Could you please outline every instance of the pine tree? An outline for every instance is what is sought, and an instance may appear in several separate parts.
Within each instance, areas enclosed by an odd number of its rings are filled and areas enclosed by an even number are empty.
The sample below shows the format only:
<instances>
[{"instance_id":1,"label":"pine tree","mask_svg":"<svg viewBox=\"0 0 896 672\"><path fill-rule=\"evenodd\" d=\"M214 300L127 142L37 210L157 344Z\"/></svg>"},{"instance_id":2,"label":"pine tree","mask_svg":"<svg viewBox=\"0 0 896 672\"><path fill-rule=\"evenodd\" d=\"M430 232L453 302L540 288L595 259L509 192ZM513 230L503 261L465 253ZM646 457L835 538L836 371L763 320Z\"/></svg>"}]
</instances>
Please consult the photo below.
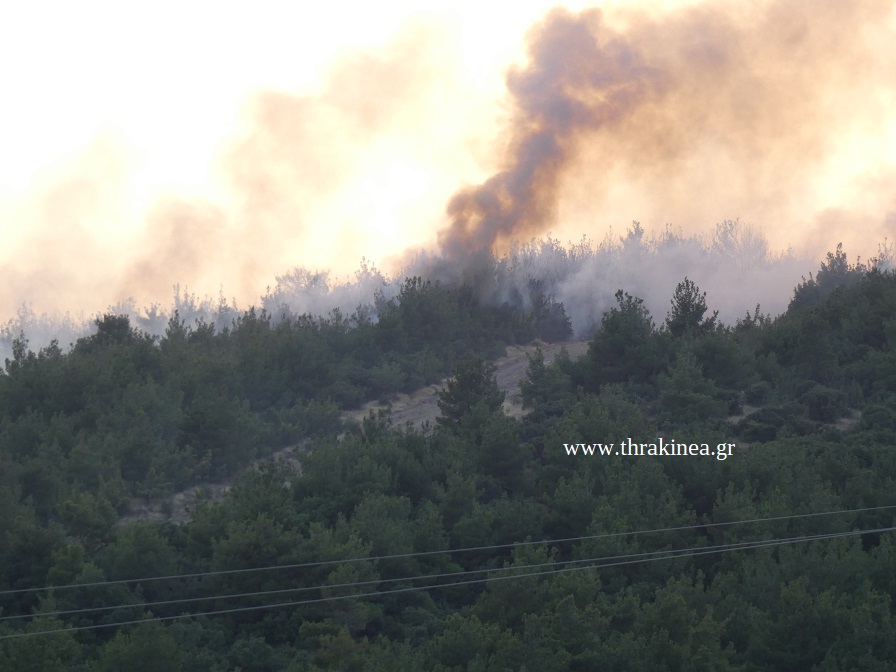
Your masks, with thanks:
<instances>
[{"instance_id":1,"label":"pine tree","mask_svg":"<svg viewBox=\"0 0 896 672\"><path fill-rule=\"evenodd\" d=\"M438 394L438 405L442 414L436 421L440 425L456 431L466 424L467 420L481 412L489 416L501 409L506 395L499 387L495 378L495 367L480 357L465 355L456 366L453 378L449 379L445 388Z\"/></svg>"},{"instance_id":2,"label":"pine tree","mask_svg":"<svg viewBox=\"0 0 896 672\"><path fill-rule=\"evenodd\" d=\"M699 289L694 282L686 278L677 286L671 303L672 307L666 319L666 327L673 337L680 337L688 333L707 333L713 331L717 325L718 310L711 317L704 319L707 308L705 291L701 294Z\"/></svg>"}]
</instances>

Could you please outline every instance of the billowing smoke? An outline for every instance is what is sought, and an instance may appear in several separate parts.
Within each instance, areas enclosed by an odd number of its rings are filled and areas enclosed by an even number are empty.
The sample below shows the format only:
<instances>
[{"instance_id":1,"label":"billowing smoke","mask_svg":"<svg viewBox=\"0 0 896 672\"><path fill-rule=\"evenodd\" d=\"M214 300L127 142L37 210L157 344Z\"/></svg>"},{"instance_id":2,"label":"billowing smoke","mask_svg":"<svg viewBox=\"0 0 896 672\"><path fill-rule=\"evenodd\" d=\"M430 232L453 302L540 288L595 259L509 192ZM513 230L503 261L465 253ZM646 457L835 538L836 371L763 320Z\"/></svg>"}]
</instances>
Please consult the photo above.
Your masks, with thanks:
<instances>
[{"instance_id":1,"label":"billowing smoke","mask_svg":"<svg viewBox=\"0 0 896 672\"><path fill-rule=\"evenodd\" d=\"M738 219L721 222L701 236L686 236L671 227L651 236L636 222L622 235L609 233L599 244L584 238L577 243L564 245L551 236L515 245L500 258L485 252L472 253L462 265L430 252L417 253L398 273L388 276L364 260L351 281L333 280L329 273L298 267L277 276L276 281L254 305L264 308L276 323L283 318L304 315L334 318L334 309L350 321L354 315L375 321L382 302L396 298L406 277L421 276L449 287L472 287L478 300L492 306L507 305L528 312L543 298L562 303L577 338L588 338L599 327L603 314L615 305L614 293L620 288L642 299L658 326L665 318L675 286L687 275L707 292L707 302L725 324L733 324L760 305L762 314L775 316L785 311L798 282L818 267L816 260L792 252L773 253L762 230ZM140 309L133 298L108 307L105 313L129 315L133 326L161 337L174 313L190 327L201 321L220 330L231 326L245 308L221 294L216 299L200 296L178 285L170 306L155 304ZM23 332L35 352L57 338L62 349L92 331L90 321L83 314L77 317L39 314L24 306L12 320L0 325L0 361L11 356L13 341ZM894 268L896 250L891 242L882 243L875 258L864 263L885 270Z\"/></svg>"},{"instance_id":2,"label":"billowing smoke","mask_svg":"<svg viewBox=\"0 0 896 672\"><path fill-rule=\"evenodd\" d=\"M588 338L599 326L604 313L616 305L614 295L619 288L642 299L658 326L666 316L675 287L686 275L707 292L707 300L723 322L732 325L760 305L762 313L777 316L785 311L798 283L817 268L817 261L792 251L773 253L764 232L752 224L738 220L721 221L702 235L686 235L671 226L656 234L648 234L637 221L622 235L610 233L597 243L585 238L574 244L562 244L557 238L545 237L524 244L514 243L509 251L497 258L479 251L459 265L443 257L422 256L409 266L407 272L433 277L449 285L467 284L477 289L479 299L494 306L507 302L527 311L539 293L563 304L577 338ZM892 247L885 247L873 265L885 269L892 261Z\"/></svg>"},{"instance_id":3,"label":"billowing smoke","mask_svg":"<svg viewBox=\"0 0 896 672\"><path fill-rule=\"evenodd\" d=\"M776 247L809 241L814 255L832 247L846 228L858 229L849 242L884 237L886 213L896 211L893 161L871 145L863 155L859 148L876 132L881 143L893 150L892 123L886 110L896 99L896 51L883 46L893 38L894 3L889 0L861 0L850 3L822 0L810 4L776 0L760 3L706 3L663 14L634 10L610 16L595 8L576 14L557 8L529 34L528 64L509 71L506 82L514 107L507 134L504 168L479 185L461 188L448 202L449 225L438 233L443 254L458 260L477 250L505 251L514 242L575 222L581 232L583 219L606 231L608 225L638 219L654 230L669 220L689 233L737 215L771 230Z\"/></svg>"},{"instance_id":4,"label":"billowing smoke","mask_svg":"<svg viewBox=\"0 0 896 672\"><path fill-rule=\"evenodd\" d=\"M423 206L432 214L433 184L417 190L402 178L417 165L444 159L446 138L426 144L409 140L419 135L437 136L445 97L460 98L454 69L444 61L457 50L449 48L450 38L428 22L408 23L383 46L341 51L312 90L254 90L244 99L241 119L205 159L214 171L204 188L173 184L151 190L143 180L141 154L122 133L106 132L36 178L8 205L0 182L0 218L4 244L0 249L0 321L10 318L24 302L43 310L89 312L136 296L140 301L166 301L176 283L202 295L214 294L220 286L248 306L278 274L296 264L332 269L341 276L350 272L362 257L382 256L415 240L407 231L432 234L419 224ZM220 117L240 117L238 109L221 109ZM446 178L437 198L442 201L450 183ZM190 107L190 100L178 100L176 106ZM403 218L387 211L397 205ZM393 191L384 199L384 186ZM421 204L421 192L430 199ZM176 165L177 155L166 158Z\"/></svg>"},{"instance_id":5,"label":"billowing smoke","mask_svg":"<svg viewBox=\"0 0 896 672\"><path fill-rule=\"evenodd\" d=\"M555 10L533 34L530 47L531 66L527 69L511 71L507 79L508 89L518 107L518 114L511 132L510 167L492 177L480 186L463 189L452 198L447 209L452 225L439 233L439 242L446 256L454 258L539 233L555 220L560 179L573 157L582 133L618 123L662 84L660 73L651 70L631 45L603 29L600 10L592 10L575 16L563 10Z\"/></svg>"},{"instance_id":6,"label":"billowing smoke","mask_svg":"<svg viewBox=\"0 0 896 672\"><path fill-rule=\"evenodd\" d=\"M455 63L464 55L441 28L412 26L380 51L351 52L336 63L315 92L259 91L252 98L244 132L228 139L217 164L225 194L153 194L147 210L134 219L128 198L138 157L116 138L89 147L71 169L31 187L24 206L5 219L16 233L0 252L0 316L10 316L22 302L83 316L104 305L129 314L136 325L159 334L171 312L226 326L240 308L259 303L272 312L326 314L336 306L346 315L394 295L406 274L475 286L482 301L526 303L533 284L563 301L579 334L588 334L620 288L642 297L660 322L676 283L687 274L705 290L712 305L729 322L759 304L774 315L784 310L795 284L842 240L851 257L873 254L875 243L896 239L896 132L891 111L896 107L896 17L893 0L724 2L720 0L661 13L624 2L622 10L551 11L528 34L528 61L509 70L506 80L509 107L504 118L482 100L468 100ZM54 317L25 306L0 329L0 349L29 324L34 348L45 344L55 319L64 345L84 330L82 317ZM363 267L353 281L333 279L366 255L386 268ZM133 297L158 302L177 282L174 304L139 310ZM474 175L483 182L457 189L457 175ZM491 152L494 116L507 120ZM645 225L619 236L618 230L634 219ZM561 246L584 235L600 241ZM198 299L223 287L227 296Z\"/></svg>"}]
</instances>

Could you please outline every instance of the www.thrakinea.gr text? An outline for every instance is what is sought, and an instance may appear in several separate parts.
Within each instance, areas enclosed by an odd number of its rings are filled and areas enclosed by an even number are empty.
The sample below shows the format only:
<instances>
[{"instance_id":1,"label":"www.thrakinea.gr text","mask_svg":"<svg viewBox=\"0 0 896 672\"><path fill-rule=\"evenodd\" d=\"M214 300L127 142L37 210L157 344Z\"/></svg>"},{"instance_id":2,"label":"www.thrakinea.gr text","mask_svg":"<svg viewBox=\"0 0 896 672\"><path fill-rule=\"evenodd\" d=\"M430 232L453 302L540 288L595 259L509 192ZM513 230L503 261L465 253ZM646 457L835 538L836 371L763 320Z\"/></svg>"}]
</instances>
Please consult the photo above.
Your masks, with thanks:
<instances>
[{"instance_id":1,"label":"www.thrakinea.gr text","mask_svg":"<svg viewBox=\"0 0 896 672\"><path fill-rule=\"evenodd\" d=\"M563 447L568 456L645 457L677 457L714 457L718 460L724 460L733 454L736 443L719 443L714 447L706 443L689 443L677 442L673 439L666 442L662 437L658 437L650 442L641 442L628 438L618 443L564 443Z\"/></svg>"}]
</instances>

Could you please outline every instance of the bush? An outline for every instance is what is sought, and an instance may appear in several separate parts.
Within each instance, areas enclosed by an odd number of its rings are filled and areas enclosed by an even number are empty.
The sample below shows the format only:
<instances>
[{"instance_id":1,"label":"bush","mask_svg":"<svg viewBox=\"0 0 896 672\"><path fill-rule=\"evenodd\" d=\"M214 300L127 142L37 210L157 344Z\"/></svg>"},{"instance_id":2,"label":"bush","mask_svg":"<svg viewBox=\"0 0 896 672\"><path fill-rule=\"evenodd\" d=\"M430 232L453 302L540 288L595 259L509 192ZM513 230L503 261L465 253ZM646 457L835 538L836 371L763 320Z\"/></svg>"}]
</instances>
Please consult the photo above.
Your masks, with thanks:
<instances>
[{"instance_id":1,"label":"bush","mask_svg":"<svg viewBox=\"0 0 896 672\"><path fill-rule=\"evenodd\" d=\"M808 408L808 414L811 419L823 422L832 423L847 413L844 394L839 390L832 389L821 385L816 385L800 397L800 402Z\"/></svg>"},{"instance_id":2,"label":"bush","mask_svg":"<svg viewBox=\"0 0 896 672\"><path fill-rule=\"evenodd\" d=\"M771 396L772 389L769 383L761 381L748 387L745 393L745 401L751 405L759 405L767 403Z\"/></svg>"},{"instance_id":3,"label":"bush","mask_svg":"<svg viewBox=\"0 0 896 672\"><path fill-rule=\"evenodd\" d=\"M384 363L371 369L368 375L368 382L372 395L381 395L395 392L403 389L405 382L405 376L398 364L393 362L384 362Z\"/></svg>"},{"instance_id":4,"label":"bush","mask_svg":"<svg viewBox=\"0 0 896 672\"><path fill-rule=\"evenodd\" d=\"M775 439L777 435L778 429L774 426L758 422L752 419L747 419L738 424L737 429L738 435L747 441L761 443L771 441Z\"/></svg>"},{"instance_id":5,"label":"bush","mask_svg":"<svg viewBox=\"0 0 896 672\"><path fill-rule=\"evenodd\" d=\"M891 430L896 428L896 415L892 410L885 406L881 405L870 405L862 411L862 422L865 427L869 429L877 429Z\"/></svg>"}]
</instances>

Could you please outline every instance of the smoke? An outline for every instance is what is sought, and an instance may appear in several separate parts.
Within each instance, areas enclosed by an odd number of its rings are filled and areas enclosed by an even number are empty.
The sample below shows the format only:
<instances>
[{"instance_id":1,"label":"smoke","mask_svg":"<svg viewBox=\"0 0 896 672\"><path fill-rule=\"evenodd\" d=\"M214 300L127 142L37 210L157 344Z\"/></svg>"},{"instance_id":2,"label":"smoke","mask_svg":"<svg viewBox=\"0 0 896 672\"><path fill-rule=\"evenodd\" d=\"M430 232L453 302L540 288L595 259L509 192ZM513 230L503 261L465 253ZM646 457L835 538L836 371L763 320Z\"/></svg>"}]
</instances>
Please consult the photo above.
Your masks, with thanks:
<instances>
[{"instance_id":1,"label":"smoke","mask_svg":"<svg viewBox=\"0 0 896 672\"><path fill-rule=\"evenodd\" d=\"M732 216L741 216L772 232L774 247L796 244L818 255L844 238L855 247L886 235L886 214L896 211L893 127L888 111L896 100L896 52L886 46L893 39L893 2L864 0L848 4L827 0L811 4L777 0L761 3L708 3L660 14L628 9L609 15L595 8L576 14L557 8L532 30L528 39L528 64L510 70L505 83L515 109L507 131L504 168L480 184L460 189L447 204L449 224L438 233L440 249L456 261L477 250L506 251L512 243L558 227L569 233L600 230L636 217L653 229L670 220L689 234Z\"/></svg>"},{"instance_id":2,"label":"smoke","mask_svg":"<svg viewBox=\"0 0 896 672\"><path fill-rule=\"evenodd\" d=\"M339 266L344 273L363 257L382 257L408 244L421 234L420 219L433 219L429 211L434 192L425 168L442 159L443 143L453 133L439 126L458 91L451 64L446 61L452 52L450 36L436 26L421 20L407 24L393 40L379 50L348 52L332 66L320 91L301 95L278 91L265 91L254 96L248 108L250 116L246 131L223 155L218 168L232 200L231 214L241 235L229 263L239 267L238 277L255 279L293 264L298 259L321 270ZM427 136L433 139L429 144L413 140Z\"/></svg>"},{"instance_id":3,"label":"smoke","mask_svg":"<svg viewBox=\"0 0 896 672\"><path fill-rule=\"evenodd\" d=\"M596 248L581 245L573 268L555 283L555 295L567 308L574 331L581 337L588 336L599 327L603 314L615 305L614 290L621 289L642 299L657 325L661 324L669 311L671 298L677 284L687 276L706 292L708 305L718 311L721 323L732 325L760 305L762 313L777 316L786 310L794 288L815 262L794 252L772 253L763 232L745 222L728 220L717 224L707 236L686 236L670 227L657 235L647 235L636 222L623 237L608 237Z\"/></svg>"},{"instance_id":4,"label":"smoke","mask_svg":"<svg viewBox=\"0 0 896 672\"><path fill-rule=\"evenodd\" d=\"M245 100L241 123L205 160L212 170L207 183L152 182L141 150L124 133L106 132L45 172L18 194L0 192L0 214L5 244L0 250L0 270L5 282L0 297L0 317L13 316L23 302L47 310L89 312L136 297L144 301L165 300L176 282L202 295L213 294L222 286L244 304L254 301L280 270L302 263L349 273L362 257L384 256L414 240L423 212L430 209L437 183L414 185L415 167L445 160L445 148L458 133L439 133L440 109L451 111L459 83L448 59L456 53L449 34L422 20L409 23L384 45L341 52L313 88L300 91L256 90ZM388 217L376 209L393 207L404 217ZM181 157L172 153L166 160L177 173ZM424 135L439 139L427 145L411 141ZM189 101L169 101L169 105L189 105ZM237 110L219 110L223 118Z\"/></svg>"},{"instance_id":5,"label":"smoke","mask_svg":"<svg viewBox=\"0 0 896 672\"><path fill-rule=\"evenodd\" d=\"M130 170L130 157L121 150L117 137L102 136L51 174L33 186L28 198L13 212L0 212L5 235L0 252L0 275L3 279L3 290L0 294L0 315L9 315L18 308L18 303L25 299L42 306L64 307L68 311L79 311L88 307L109 282L108 271L116 268L121 258L115 254L115 236L110 233L111 223L122 218L124 183L122 176Z\"/></svg>"},{"instance_id":6,"label":"smoke","mask_svg":"<svg viewBox=\"0 0 896 672\"><path fill-rule=\"evenodd\" d=\"M276 287L268 289L261 302L266 311L278 319L283 316L307 315L316 316L330 316L335 310L344 317L357 316L373 320L377 318L376 309L378 303L396 298L399 291L398 282L390 279L363 258L359 269L355 272L353 281L334 281L328 272L322 271L315 272L299 266L282 275L278 275Z\"/></svg>"},{"instance_id":7,"label":"smoke","mask_svg":"<svg viewBox=\"0 0 896 672\"><path fill-rule=\"evenodd\" d=\"M497 174L478 187L463 189L450 200L447 210L452 221L450 227L440 232L439 242L447 257L454 258L540 232L556 218L559 181L574 154L576 142L584 132L616 123L660 84L658 73L653 73L630 46L612 34L602 36L601 13L596 9L577 16L556 9L532 35L529 52L533 64L526 70L512 70L507 79L507 86L520 111L511 130L510 168Z\"/></svg>"},{"instance_id":8,"label":"smoke","mask_svg":"<svg viewBox=\"0 0 896 672\"><path fill-rule=\"evenodd\" d=\"M577 338L587 339L599 328L603 314L615 305L614 294L618 288L642 299L658 326L665 319L675 287L686 275L707 293L707 302L725 324L733 324L760 305L762 313L776 316L784 312L800 279L817 268L817 261L793 252L773 253L763 232L753 225L736 219L719 223L703 236L687 235L670 227L655 235L647 234L637 221L621 236L610 232L597 244L587 238L565 245L551 236L515 244L500 258L483 251L473 254L461 265L445 257L421 250L400 271L390 277L364 259L352 280L333 280L328 272L298 267L280 275L257 303L276 321L297 316L335 317L334 309L351 324L354 317L375 322L383 302L396 298L406 277L421 276L454 288L463 286L474 291L478 300L490 306L508 305L528 313L546 298L563 304ZM201 322L214 325L218 331L231 326L242 311L235 301L220 294L215 300L176 286L173 300L167 308L155 303L141 310L132 298L107 307L106 313L129 315L132 326L161 337L175 312L189 327ZM0 361L11 356L13 340L24 332L34 352L57 339L63 348L93 331L86 316L36 314L29 306L23 306L15 318L0 326ZM894 245L884 240L872 265L885 270L893 267Z\"/></svg>"},{"instance_id":9,"label":"smoke","mask_svg":"<svg viewBox=\"0 0 896 672\"><path fill-rule=\"evenodd\" d=\"M149 211L135 216L128 199L139 190L139 154L120 137L106 136L32 189L16 212L0 212L9 231L0 254L0 315L13 315L21 302L84 316L103 304L132 315L133 323L159 334L172 311L226 326L239 309L257 298L271 312L326 314L337 306L345 315L395 295L406 274L476 287L481 301L531 301L531 280L564 303L580 336L595 327L618 287L642 297L657 320L663 320L673 288L687 274L729 323L759 303L772 315L784 310L793 288L838 243L867 258L876 242L896 239L896 135L891 110L896 108L896 19L892 0L814 1L764 0L756 3L712 2L664 11L621 2L622 9L552 10L528 34L527 60L506 72L507 114L472 96L458 77L459 43L440 26L415 22L382 48L342 54L313 91L258 90L248 102L244 126L228 140L215 161L220 191L199 196L176 189L146 199ZM2 328L0 347L30 323L40 348L55 319L26 305ZM334 278L345 272L362 257L384 262L384 272L365 264L352 281ZM168 297L175 282L173 308L138 309L136 299ZM78 334L83 328L67 314L59 320L63 334ZM635 218L645 225L620 237L611 231ZM469 176L473 184L457 189L457 175ZM493 136L495 116L507 123Z\"/></svg>"},{"instance_id":10,"label":"smoke","mask_svg":"<svg viewBox=\"0 0 896 672\"><path fill-rule=\"evenodd\" d=\"M723 323L731 325L760 305L762 313L777 316L784 312L799 281L817 268L817 261L792 250L773 253L762 229L737 219L720 222L703 235L687 235L671 226L656 234L648 234L637 221L622 236L610 232L598 243L584 237L577 243L564 244L551 236L535 238L524 244L516 242L500 258L478 251L462 264L453 263L445 257L422 255L409 264L404 274L435 278L447 285L467 284L477 291L479 300L495 307L507 303L529 311L541 295L563 304L577 338L588 338L599 328L604 313L616 305L614 296L618 288L642 299L658 326L666 318L675 286L687 276L707 292L707 301ZM892 245L881 247L877 267L886 269L892 260Z\"/></svg>"}]
</instances>

